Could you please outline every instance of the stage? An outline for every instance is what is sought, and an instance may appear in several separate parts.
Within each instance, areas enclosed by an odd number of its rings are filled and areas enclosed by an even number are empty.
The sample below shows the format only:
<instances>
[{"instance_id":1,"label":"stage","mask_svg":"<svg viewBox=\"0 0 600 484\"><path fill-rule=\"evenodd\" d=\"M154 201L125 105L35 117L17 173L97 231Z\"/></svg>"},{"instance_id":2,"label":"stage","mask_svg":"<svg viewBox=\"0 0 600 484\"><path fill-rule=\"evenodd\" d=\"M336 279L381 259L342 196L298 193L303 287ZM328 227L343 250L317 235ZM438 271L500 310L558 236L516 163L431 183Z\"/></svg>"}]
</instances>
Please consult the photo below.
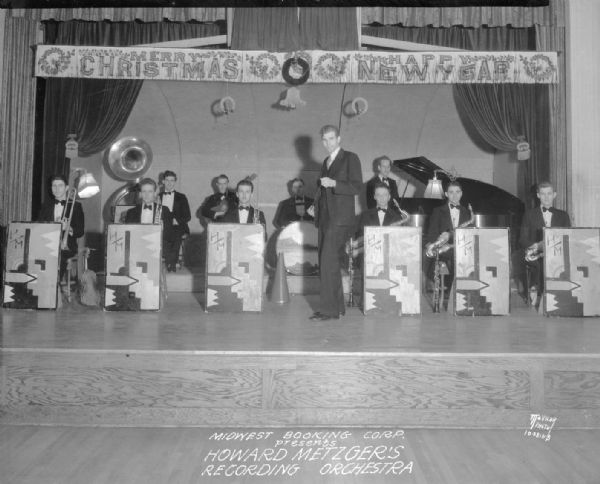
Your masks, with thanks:
<instances>
[{"instance_id":1,"label":"stage","mask_svg":"<svg viewBox=\"0 0 600 484\"><path fill-rule=\"evenodd\" d=\"M263 313L210 314L204 313L202 293L171 293L162 312L107 312L74 304L57 311L2 310L2 406L0 424L27 424L92 426L185 426L286 427L309 426L399 426L404 428L527 429L531 413L556 416L558 429L600 428L600 318L547 318L527 307L515 293L510 317L457 317L445 312L435 315L424 301L422 316L392 318L366 317L356 308L349 308L342 319L318 323L308 320L318 297L294 295L288 304L266 303Z\"/></svg>"}]
</instances>

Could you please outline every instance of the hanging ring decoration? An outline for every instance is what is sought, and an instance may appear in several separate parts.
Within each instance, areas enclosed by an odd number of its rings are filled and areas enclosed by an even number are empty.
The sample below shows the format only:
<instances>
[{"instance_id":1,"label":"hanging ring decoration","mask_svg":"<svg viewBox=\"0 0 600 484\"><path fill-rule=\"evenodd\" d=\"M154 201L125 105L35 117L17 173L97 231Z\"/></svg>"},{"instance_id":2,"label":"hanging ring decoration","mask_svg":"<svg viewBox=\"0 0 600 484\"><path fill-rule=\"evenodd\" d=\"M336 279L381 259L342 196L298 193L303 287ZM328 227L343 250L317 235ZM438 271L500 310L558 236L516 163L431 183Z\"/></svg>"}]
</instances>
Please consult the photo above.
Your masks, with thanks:
<instances>
[{"instance_id":1,"label":"hanging ring decoration","mask_svg":"<svg viewBox=\"0 0 600 484\"><path fill-rule=\"evenodd\" d=\"M287 59L284 63L282 69L282 76L287 83L293 86L304 84L307 81L310 74L310 67L307 61L301 57L298 56ZM301 68L301 75L298 76L298 72Z\"/></svg>"},{"instance_id":2,"label":"hanging ring decoration","mask_svg":"<svg viewBox=\"0 0 600 484\"><path fill-rule=\"evenodd\" d=\"M222 113L227 115L234 112L236 107L236 104L234 99L230 96L226 96L221 99L219 104L221 109Z\"/></svg>"},{"instance_id":3,"label":"hanging ring decoration","mask_svg":"<svg viewBox=\"0 0 600 484\"><path fill-rule=\"evenodd\" d=\"M367 112L369 107L367 100L362 97L356 97L352 102L352 109L355 115L359 116Z\"/></svg>"}]
</instances>

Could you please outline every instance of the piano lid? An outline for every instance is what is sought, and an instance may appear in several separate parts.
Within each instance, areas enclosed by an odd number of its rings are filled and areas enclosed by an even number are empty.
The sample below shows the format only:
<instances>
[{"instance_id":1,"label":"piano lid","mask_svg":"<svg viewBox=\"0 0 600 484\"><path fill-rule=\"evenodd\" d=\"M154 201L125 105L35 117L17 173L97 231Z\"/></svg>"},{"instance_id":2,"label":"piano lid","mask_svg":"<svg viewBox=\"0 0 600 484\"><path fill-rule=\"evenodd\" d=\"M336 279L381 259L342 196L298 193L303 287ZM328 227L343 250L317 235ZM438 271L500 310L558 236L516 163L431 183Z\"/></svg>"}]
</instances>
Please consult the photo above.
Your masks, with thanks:
<instances>
[{"instance_id":1,"label":"piano lid","mask_svg":"<svg viewBox=\"0 0 600 484\"><path fill-rule=\"evenodd\" d=\"M524 211L524 205L519 198L494 185L474 179L459 176L455 179L461 183L463 190L463 195L461 202L464 206L471 204L475 213L490 214L498 214L509 213L519 215ZM423 156L395 160L393 162L394 167L406 173L426 185L434 175L434 170L442 168ZM449 177L443 172L438 172L437 178L442 180L444 189L450 181Z\"/></svg>"}]
</instances>

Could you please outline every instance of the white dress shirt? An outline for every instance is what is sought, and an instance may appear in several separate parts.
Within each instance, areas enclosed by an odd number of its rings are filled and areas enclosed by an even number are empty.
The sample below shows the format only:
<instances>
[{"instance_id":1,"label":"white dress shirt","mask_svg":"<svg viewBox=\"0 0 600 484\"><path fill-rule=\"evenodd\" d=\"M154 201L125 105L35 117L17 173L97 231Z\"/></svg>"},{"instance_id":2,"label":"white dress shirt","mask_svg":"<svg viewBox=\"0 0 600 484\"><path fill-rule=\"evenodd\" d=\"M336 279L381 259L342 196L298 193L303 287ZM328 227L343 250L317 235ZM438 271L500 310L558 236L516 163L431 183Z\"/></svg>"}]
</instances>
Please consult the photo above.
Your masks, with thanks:
<instances>
[{"instance_id":1,"label":"white dress shirt","mask_svg":"<svg viewBox=\"0 0 600 484\"><path fill-rule=\"evenodd\" d=\"M379 225L382 226L383 226L383 224L386 213L385 211L381 210L378 207L378 211Z\"/></svg>"},{"instance_id":2,"label":"white dress shirt","mask_svg":"<svg viewBox=\"0 0 600 484\"><path fill-rule=\"evenodd\" d=\"M142 204L142 210L141 212L140 223L145 224L150 224L154 223L154 208L153 204L149 204L152 206L152 209L147 209L145 208L146 204Z\"/></svg>"},{"instance_id":3,"label":"white dress shirt","mask_svg":"<svg viewBox=\"0 0 600 484\"><path fill-rule=\"evenodd\" d=\"M552 213L549 209L545 211L544 212L543 207L539 207L542 212L543 219L544 221L545 227L551 227Z\"/></svg>"},{"instance_id":4,"label":"white dress shirt","mask_svg":"<svg viewBox=\"0 0 600 484\"><path fill-rule=\"evenodd\" d=\"M164 192L162 196L162 204L168 208L171 212L173 211L174 195L174 191L170 192Z\"/></svg>"},{"instance_id":5,"label":"white dress shirt","mask_svg":"<svg viewBox=\"0 0 600 484\"><path fill-rule=\"evenodd\" d=\"M328 170L335 159L340 150L340 147L339 147L335 150L329 156L327 162L327 168Z\"/></svg>"},{"instance_id":6,"label":"white dress shirt","mask_svg":"<svg viewBox=\"0 0 600 484\"><path fill-rule=\"evenodd\" d=\"M248 210L242 210L240 209L241 207L238 208L239 218L239 222L244 224L247 223L249 215L249 206L247 206Z\"/></svg>"},{"instance_id":7,"label":"white dress shirt","mask_svg":"<svg viewBox=\"0 0 600 484\"><path fill-rule=\"evenodd\" d=\"M459 224L460 215L460 211L458 207L452 208L449 203L449 208L452 221L453 228L456 228Z\"/></svg>"},{"instance_id":8,"label":"white dress shirt","mask_svg":"<svg viewBox=\"0 0 600 484\"><path fill-rule=\"evenodd\" d=\"M66 207L59 203L57 205L55 202L54 211L54 221L57 222L61 222L63 214L63 212L65 208Z\"/></svg>"}]
</instances>

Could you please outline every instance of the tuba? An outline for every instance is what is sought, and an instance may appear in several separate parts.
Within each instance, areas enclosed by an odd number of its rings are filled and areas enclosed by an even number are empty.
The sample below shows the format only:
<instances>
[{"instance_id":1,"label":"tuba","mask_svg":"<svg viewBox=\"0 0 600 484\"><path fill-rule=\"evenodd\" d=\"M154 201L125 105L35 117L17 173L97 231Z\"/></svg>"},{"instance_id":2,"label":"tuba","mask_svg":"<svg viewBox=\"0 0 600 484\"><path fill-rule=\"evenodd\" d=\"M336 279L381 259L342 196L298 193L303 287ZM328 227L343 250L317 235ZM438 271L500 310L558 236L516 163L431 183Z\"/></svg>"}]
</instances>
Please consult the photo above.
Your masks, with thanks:
<instances>
[{"instance_id":1,"label":"tuba","mask_svg":"<svg viewBox=\"0 0 600 484\"><path fill-rule=\"evenodd\" d=\"M109 149L106 156L106 161L107 167L114 177L128 183L119 189L111 196L112 202L111 206L113 220L116 209L116 206L129 194L139 190L137 183L150 167L153 155L149 144L143 140L135 137L125 137L116 141Z\"/></svg>"}]
</instances>

